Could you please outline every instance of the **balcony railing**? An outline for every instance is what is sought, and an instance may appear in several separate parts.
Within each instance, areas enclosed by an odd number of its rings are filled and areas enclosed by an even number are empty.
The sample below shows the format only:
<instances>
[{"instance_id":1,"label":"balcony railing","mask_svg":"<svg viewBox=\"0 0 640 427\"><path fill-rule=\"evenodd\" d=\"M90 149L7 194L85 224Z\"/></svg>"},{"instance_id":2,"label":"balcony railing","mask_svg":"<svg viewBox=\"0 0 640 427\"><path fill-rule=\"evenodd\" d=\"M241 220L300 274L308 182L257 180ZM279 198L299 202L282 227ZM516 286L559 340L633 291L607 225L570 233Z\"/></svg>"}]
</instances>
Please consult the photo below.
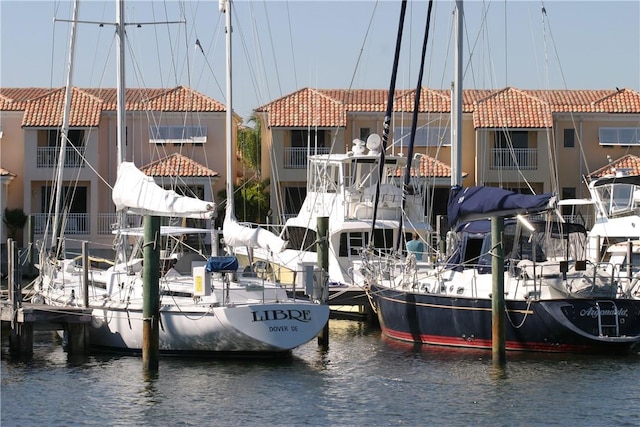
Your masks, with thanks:
<instances>
[{"instance_id":1,"label":"balcony railing","mask_svg":"<svg viewBox=\"0 0 640 427\"><path fill-rule=\"evenodd\" d=\"M37 147L36 154L36 166L39 168L52 168L56 167L59 153L59 149L55 147ZM85 147L78 147L76 148L70 147L65 148L65 167L72 168L84 167L83 157L85 154Z\"/></svg>"},{"instance_id":2,"label":"balcony railing","mask_svg":"<svg viewBox=\"0 0 640 427\"><path fill-rule=\"evenodd\" d=\"M317 149L313 149L309 150L305 147L284 147L284 167L292 169L303 169L307 167L307 156L309 152L311 155L320 154L330 154L330 147L318 147Z\"/></svg>"},{"instance_id":3,"label":"balcony railing","mask_svg":"<svg viewBox=\"0 0 640 427\"><path fill-rule=\"evenodd\" d=\"M506 148L494 148L491 153L490 169L509 170L515 170L517 169L526 170L538 169L537 149L523 148L516 148L512 149Z\"/></svg>"},{"instance_id":4,"label":"balcony railing","mask_svg":"<svg viewBox=\"0 0 640 427\"><path fill-rule=\"evenodd\" d=\"M70 235L83 235L90 234L90 217L88 213L70 213L65 216L66 222L64 233ZM34 234L44 234L47 224L47 219L53 219L53 217L45 213L32 214L34 223ZM48 232L51 232L51 228L49 228Z\"/></svg>"}]
</instances>

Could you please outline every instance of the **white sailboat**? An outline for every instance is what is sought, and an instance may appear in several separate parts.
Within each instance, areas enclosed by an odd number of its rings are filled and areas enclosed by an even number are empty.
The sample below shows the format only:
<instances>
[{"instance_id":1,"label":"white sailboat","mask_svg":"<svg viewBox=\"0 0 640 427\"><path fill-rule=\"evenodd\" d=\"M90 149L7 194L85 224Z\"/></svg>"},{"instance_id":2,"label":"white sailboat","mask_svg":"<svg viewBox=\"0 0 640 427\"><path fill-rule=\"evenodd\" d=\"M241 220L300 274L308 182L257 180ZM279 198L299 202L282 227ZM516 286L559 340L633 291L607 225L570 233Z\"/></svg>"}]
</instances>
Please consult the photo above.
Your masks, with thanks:
<instances>
[{"instance_id":1,"label":"white sailboat","mask_svg":"<svg viewBox=\"0 0 640 427\"><path fill-rule=\"evenodd\" d=\"M327 323L329 314L329 306L308 299L290 298L281 286L252 275L243 275L234 256L213 257L186 247L184 236L191 234L214 233L208 229L162 226L161 235L174 243L175 252L166 256L173 261L160 272L159 347L160 354L213 356L232 355L265 356L282 354L313 340ZM93 310L93 320L89 329L91 348L134 353L141 353L143 334L143 260L140 254L126 252L128 239L142 239L143 230L123 227L127 213L178 218L210 218L215 211L215 203L184 196L158 186L132 163L124 161L123 148L125 111L124 68L124 1L117 0L119 53L118 104L118 140L120 163L112 197L120 218L116 261L107 269L86 271L77 259L60 259L54 254L40 256L39 296L48 304L59 306L88 304ZM226 138L228 203L223 233L229 243L235 237L246 235L245 244L263 244L274 249L278 242L277 236L268 236L264 230L243 232L235 220L232 201L233 179L231 160L232 151L231 54L231 0L220 0L220 11L226 14L227 72ZM145 241L133 246L141 249ZM83 277L89 277L85 285Z\"/></svg>"}]
</instances>

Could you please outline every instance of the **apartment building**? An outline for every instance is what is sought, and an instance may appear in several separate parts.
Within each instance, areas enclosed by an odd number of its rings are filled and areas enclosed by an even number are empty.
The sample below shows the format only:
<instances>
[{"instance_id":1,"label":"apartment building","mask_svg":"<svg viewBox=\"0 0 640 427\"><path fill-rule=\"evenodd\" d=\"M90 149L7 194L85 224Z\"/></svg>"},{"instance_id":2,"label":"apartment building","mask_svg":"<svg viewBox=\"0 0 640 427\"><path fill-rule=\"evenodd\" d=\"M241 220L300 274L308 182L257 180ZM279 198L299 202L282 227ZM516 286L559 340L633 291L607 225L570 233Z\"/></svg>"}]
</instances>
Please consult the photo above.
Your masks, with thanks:
<instances>
[{"instance_id":1,"label":"apartment building","mask_svg":"<svg viewBox=\"0 0 640 427\"><path fill-rule=\"evenodd\" d=\"M557 191L562 198L587 197L584 178L592 172L628 155L640 157L640 93L630 89L596 90L526 90L509 87L499 90L463 90L462 163L463 186L490 185L525 192ZM262 122L262 174L272 178L271 206L280 221L297 211L306 193L306 159L308 154L321 154L329 152L348 152L354 139L365 139L372 133L382 134L388 94L387 90L335 90L304 88L255 109ZM424 88L421 94L414 151L424 154L419 176L434 185L433 215L445 214L451 175L450 124L451 96L449 91ZM408 143L415 100L415 90L398 90L395 96L387 147L394 152L406 152Z\"/></svg>"},{"instance_id":2,"label":"apartment building","mask_svg":"<svg viewBox=\"0 0 640 427\"><path fill-rule=\"evenodd\" d=\"M132 161L161 186L208 200L215 200L218 191L224 189L226 173L225 153L225 105L186 87L181 86L168 89L126 89L126 123L125 160ZM94 248L110 248L113 241L112 226L115 222L115 209L111 199L111 189L116 179L118 156L116 137L116 90L79 88L73 87L68 143L64 153L63 188L64 207L67 218L65 233L67 250L80 248L82 240L88 240ZM65 88L0 88L0 123L2 131L0 138L0 206L3 210L20 208L33 219L34 240L42 239L51 212L52 184L60 155L60 129L62 122ZM7 228L2 225L2 243L6 242ZM241 118L234 116L235 123L239 124ZM234 141L237 126L233 128Z\"/></svg>"},{"instance_id":3,"label":"apartment building","mask_svg":"<svg viewBox=\"0 0 640 427\"><path fill-rule=\"evenodd\" d=\"M489 185L529 192L558 191L562 198L585 197L584 177L618 162L633 168L640 153L640 93L633 90L526 90L509 87L499 90L464 90L463 97L462 140L462 185ZM262 126L262 177L271 179L271 222L280 223L297 212L306 194L307 155L350 151L354 139L365 139L374 132L381 135L388 94L387 90L335 90L304 88L255 109ZM126 157L164 187L176 186L201 198L212 200L225 185L226 170L224 153L226 106L185 86L168 89L126 89L127 119ZM0 210L19 208L33 218L35 239L42 238L50 211L51 187L58 158L59 131L62 121L64 88L0 88ZM116 219L110 189L116 179L116 89L73 89L69 141L65 154L64 182L67 189L76 188L68 207L67 236L67 247L79 247L83 240L107 247L112 243L111 227ZM445 215L451 176L450 91L424 89L421 95L414 151L423 154L419 176L433 185L432 215ZM397 90L388 141L389 150L396 153L407 151L415 98L415 90ZM2 224L0 237L3 244L7 237L7 228Z\"/></svg>"}]
</instances>

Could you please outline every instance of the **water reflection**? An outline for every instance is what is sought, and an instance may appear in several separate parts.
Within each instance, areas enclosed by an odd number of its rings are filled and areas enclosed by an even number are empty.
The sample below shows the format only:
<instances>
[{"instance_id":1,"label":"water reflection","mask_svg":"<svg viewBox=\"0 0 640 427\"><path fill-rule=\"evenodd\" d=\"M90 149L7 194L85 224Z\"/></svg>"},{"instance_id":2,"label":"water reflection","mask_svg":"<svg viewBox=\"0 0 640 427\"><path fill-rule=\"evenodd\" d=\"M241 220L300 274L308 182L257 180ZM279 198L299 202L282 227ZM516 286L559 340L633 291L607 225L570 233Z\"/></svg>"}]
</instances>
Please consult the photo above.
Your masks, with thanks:
<instances>
[{"instance_id":1,"label":"water reflection","mask_svg":"<svg viewBox=\"0 0 640 427\"><path fill-rule=\"evenodd\" d=\"M329 348L323 349L314 341L294 351L289 358L276 360L160 358L158 373L144 372L140 356L92 354L83 359L70 358L50 335L38 333L31 361L13 361L2 346L2 425L58 425L81 424L88 420L97 425L311 425L373 425L443 423L447 425L545 425L561 419L573 424L591 424L587 420L597 420L598 425L616 425L640 418L638 370L640 366L640 354L621 357L508 352L506 365L494 367L491 351L414 345L384 338L378 329L353 321L330 321ZM38 410L25 413L23 396L38 396ZM81 401L69 402L70 396L81 396Z\"/></svg>"}]
</instances>

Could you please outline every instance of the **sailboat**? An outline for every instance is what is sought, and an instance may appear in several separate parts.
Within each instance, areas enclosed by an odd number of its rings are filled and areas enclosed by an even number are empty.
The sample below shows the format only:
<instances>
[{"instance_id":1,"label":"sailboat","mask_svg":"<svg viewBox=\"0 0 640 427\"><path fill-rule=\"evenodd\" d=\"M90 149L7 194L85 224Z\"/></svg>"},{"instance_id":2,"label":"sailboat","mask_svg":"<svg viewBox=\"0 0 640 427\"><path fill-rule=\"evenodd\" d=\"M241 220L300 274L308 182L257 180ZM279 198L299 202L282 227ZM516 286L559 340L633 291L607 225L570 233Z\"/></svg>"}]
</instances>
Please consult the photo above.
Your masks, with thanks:
<instances>
[{"instance_id":1,"label":"sailboat","mask_svg":"<svg viewBox=\"0 0 640 427\"><path fill-rule=\"evenodd\" d=\"M462 1L458 0L455 7L457 32L456 71L452 97L452 126L457 127L452 133L452 185L448 208L448 219L456 238L451 256L442 263L426 269L417 266L412 256L386 255L369 248L363 254L362 270L370 297L384 336L409 343L484 349L492 349L494 276L500 275L504 285L505 350L557 352L625 353L636 348L640 342L640 303L619 290L614 277L585 260L586 234L585 226L558 221L555 197L552 193L537 195L522 195L498 188L484 187L463 188L460 183L458 154L461 147L461 105ZM492 233L501 232L504 251L504 265L498 262L502 255L493 250ZM493 218L503 218L504 230L494 227Z\"/></svg>"},{"instance_id":2,"label":"sailboat","mask_svg":"<svg viewBox=\"0 0 640 427\"><path fill-rule=\"evenodd\" d=\"M163 263L159 277L159 348L160 354L208 356L274 356L286 354L316 337L328 322L329 306L308 298L290 298L280 285L239 270L237 259L232 256L210 256L189 247L187 235L212 234L214 230L181 226L161 226L161 238L171 240L176 251L165 255L170 264ZM121 220L116 231L119 244L115 260L108 268L100 270L85 266L76 259L65 259L55 251L41 254L38 298L53 306L85 305L93 309L89 333L91 348L131 353L141 353L143 337L143 259L138 251L126 252L131 239L138 240L133 249L158 242L144 242L142 228L125 227L126 221ZM169 217L184 220L188 218L210 219L215 211L215 203L181 195L161 187L120 154L118 177L113 189L112 198L121 219L130 213L141 215ZM245 233L235 220L233 203L232 144L231 60L231 0L220 1L220 11L226 15L227 73L226 141L228 199L223 234L228 244L240 235L247 238L246 244L262 244L274 250L278 242L277 236L269 236L265 230L250 230ZM118 79L118 135L124 135L124 77L122 73ZM119 44L124 43L124 2L119 0L117 6ZM118 67L123 74L123 51L121 47Z\"/></svg>"}]
</instances>

